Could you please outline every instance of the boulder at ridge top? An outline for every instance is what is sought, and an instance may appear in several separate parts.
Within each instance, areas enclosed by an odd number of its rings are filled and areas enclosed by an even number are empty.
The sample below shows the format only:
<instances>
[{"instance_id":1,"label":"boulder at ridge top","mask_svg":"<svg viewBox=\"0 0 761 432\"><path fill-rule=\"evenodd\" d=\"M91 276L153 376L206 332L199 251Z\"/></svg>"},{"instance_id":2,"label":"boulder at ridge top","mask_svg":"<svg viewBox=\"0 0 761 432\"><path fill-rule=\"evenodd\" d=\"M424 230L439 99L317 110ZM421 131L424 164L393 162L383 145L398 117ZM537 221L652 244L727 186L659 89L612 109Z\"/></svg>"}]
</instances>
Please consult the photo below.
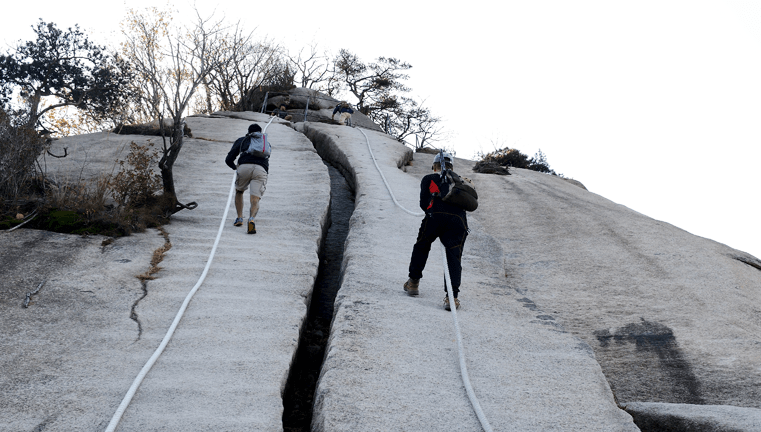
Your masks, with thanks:
<instances>
[{"instance_id":1,"label":"boulder at ridge top","mask_svg":"<svg viewBox=\"0 0 761 432\"><path fill-rule=\"evenodd\" d=\"M337 115L334 119L332 114L335 106L341 101L337 99L314 90L302 88L297 88L284 92L280 92L275 96L268 99L266 111L268 113L284 104L288 114L292 116L292 122L304 122L304 114L307 101L309 101L309 109L306 120L312 122L320 122L337 124ZM351 125L382 132L382 128L373 122L365 115L360 112L353 106L354 112L351 118Z\"/></svg>"}]
</instances>

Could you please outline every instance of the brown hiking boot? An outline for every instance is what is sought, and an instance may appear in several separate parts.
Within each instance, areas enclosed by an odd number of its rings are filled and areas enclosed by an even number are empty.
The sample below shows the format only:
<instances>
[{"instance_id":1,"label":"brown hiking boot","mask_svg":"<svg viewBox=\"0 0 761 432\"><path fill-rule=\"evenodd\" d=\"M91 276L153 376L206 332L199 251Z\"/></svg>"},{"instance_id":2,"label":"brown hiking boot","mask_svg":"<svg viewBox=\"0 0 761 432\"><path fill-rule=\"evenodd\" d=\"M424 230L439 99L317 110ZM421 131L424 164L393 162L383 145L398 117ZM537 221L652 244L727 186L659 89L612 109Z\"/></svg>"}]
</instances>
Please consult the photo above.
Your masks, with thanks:
<instances>
[{"instance_id":1,"label":"brown hiking boot","mask_svg":"<svg viewBox=\"0 0 761 432\"><path fill-rule=\"evenodd\" d=\"M447 295L444 300L444 309L448 311L451 311L451 307L450 305L449 298ZM460 303L458 299L456 297L455 300L455 308L458 309L460 308Z\"/></svg>"},{"instance_id":2,"label":"brown hiking boot","mask_svg":"<svg viewBox=\"0 0 761 432\"><path fill-rule=\"evenodd\" d=\"M419 289L418 291L419 283L419 279L417 279L409 278L407 282L404 283L404 291L410 296L415 296L419 295Z\"/></svg>"}]
</instances>

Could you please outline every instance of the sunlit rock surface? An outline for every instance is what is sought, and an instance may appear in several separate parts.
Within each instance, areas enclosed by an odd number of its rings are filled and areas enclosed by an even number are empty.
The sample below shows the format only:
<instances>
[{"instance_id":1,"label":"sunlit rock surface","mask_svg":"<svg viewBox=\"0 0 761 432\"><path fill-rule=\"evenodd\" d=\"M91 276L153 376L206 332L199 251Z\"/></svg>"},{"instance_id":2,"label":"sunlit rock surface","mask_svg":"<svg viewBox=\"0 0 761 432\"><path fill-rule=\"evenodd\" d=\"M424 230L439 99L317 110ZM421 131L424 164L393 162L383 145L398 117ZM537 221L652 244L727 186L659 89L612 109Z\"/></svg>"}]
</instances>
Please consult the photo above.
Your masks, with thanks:
<instances>
[{"instance_id":1,"label":"sunlit rock surface","mask_svg":"<svg viewBox=\"0 0 761 432\"><path fill-rule=\"evenodd\" d=\"M484 218L487 229L505 249L504 266L508 283L523 296L526 303L582 339L592 347L618 401L622 403L637 401L722 405L761 408L761 271L753 265L758 259L711 240L696 236L667 223L658 221L551 176L516 168L511 176L499 177L474 174L484 198L477 214Z\"/></svg>"},{"instance_id":2,"label":"sunlit rock surface","mask_svg":"<svg viewBox=\"0 0 761 432\"><path fill-rule=\"evenodd\" d=\"M147 270L154 250L165 242L155 230L134 236L120 238L101 248L102 236L84 237L20 229L1 237L4 280L0 281L2 332L0 351L0 430L104 430L135 377L159 345L186 296L201 275L215 240L234 174L223 161L234 140L245 134L253 120L264 126L271 117L252 113L236 113L236 119L223 116L187 118L195 137L187 139L174 169L178 196L182 202L198 201L198 209L176 213L166 228L171 245L154 280L148 281L146 297L136 276ZM194 297L167 348L147 376L124 415L118 431L170 430L174 431L233 430L277 431L282 429L282 394L318 267L318 250L329 202L329 174L310 142L284 122L274 121L267 131L273 145L269 179L257 221L257 235L246 235L245 227L232 227L235 211L232 203L213 264L206 279ZM56 141L55 152L67 145L71 156L54 165L48 161L50 171L58 175L93 176L112 169L115 157L125 158L130 140L142 143L153 137L93 134ZM20 306L26 292L44 278L49 281L26 310ZM138 333L138 322L130 319L132 306L139 300L135 309L142 331Z\"/></svg>"},{"instance_id":3,"label":"sunlit rock surface","mask_svg":"<svg viewBox=\"0 0 761 432\"><path fill-rule=\"evenodd\" d=\"M761 260L630 210L565 179L515 168L509 177L469 172L473 162L456 158L455 171L474 180L480 196L480 209L469 215L470 233L464 249L460 318L471 381L494 430L637 431L631 415L642 425L708 425L717 431L758 430L761 373ZM282 394L318 266L317 251L326 223L330 179L318 153L337 167L356 188L356 203L344 254L343 275L325 361L316 393L314 431L481 430L462 385L451 314L443 310L443 264L438 244L432 249L417 299L401 291L420 220L395 206L372 160L360 129L331 124L332 100L312 110L316 120L305 124L276 119L268 131L273 147L270 177L253 237L231 225L235 209L231 206L215 261L166 350L140 387L118 430L282 430ZM156 276L144 288L135 276L146 271L154 251L166 242L154 229L104 245L102 236L85 237L22 229L1 235L0 430L103 430L138 372L158 346L185 297L201 274L220 223L233 173L223 162L228 149L253 120L265 124L270 116L251 112L187 118L192 131L174 169L180 201L198 201L197 210L179 212L165 228L172 244ZM68 146L69 158L45 161L49 174L59 179L96 176L113 170L115 159L125 158L129 141L161 143L158 137L92 134L56 141L53 152ZM432 154L413 153L356 113L352 123L364 125L377 161L399 203L417 213L420 177L430 172ZM26 309L22 300L44 280L45 284Z\"/></svg>"},{"instance_id":4,"label":"sunlit rock surface","mask_svg":"<svg viewBox=\"0 0 761 432\"><path fill-rule=\"evenodd\" d=\"M310 123L302 129L318 146L324 156L342 165L358 183L356 206L344 255L344 280L337 299L331 338L316 396L314 431L397 430L452 430L479 431L481 427L470 405L460 377L454 331L450 313L443 311L443 266L440 248L434 244L417 299L406 296L402 288L421 217L410 215L395 206L375 166L361 131ZM521 294L508 284L503 267L504 250L497 240L487 233L477 212L469 218L471 232L466 242L460 316L470 376L484 412L496 430L637 430L629 415L616 407L610 389L589 345L524 306ZM397 199L407 208L418 213L419 179L430 171L431 155L424 155L403 170L397 169L412 157L408 149L381 133L367 132L377 161Z\"/></svg>"}]
</instances>

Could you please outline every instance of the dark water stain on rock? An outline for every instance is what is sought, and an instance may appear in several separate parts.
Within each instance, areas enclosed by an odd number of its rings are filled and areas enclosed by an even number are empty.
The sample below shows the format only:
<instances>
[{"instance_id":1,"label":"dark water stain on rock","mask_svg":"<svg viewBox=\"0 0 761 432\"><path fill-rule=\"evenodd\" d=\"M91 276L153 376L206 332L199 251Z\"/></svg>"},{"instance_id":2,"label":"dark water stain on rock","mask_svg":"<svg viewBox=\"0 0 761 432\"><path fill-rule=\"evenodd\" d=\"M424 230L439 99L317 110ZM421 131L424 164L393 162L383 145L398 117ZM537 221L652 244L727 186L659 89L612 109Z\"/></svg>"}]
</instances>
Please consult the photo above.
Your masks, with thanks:
<instances>
[{"instance_id":1,"label":"dark water stain on rock","mask_svg":"<svg viewBox=\"0 0 761 432\"><path fill-rule=\"evenodd\" d=\"M645 411L638 411L627 407L625 409L632 417L634 422L641 432L693 432L697 431L702 432L745 432L758 429L741 429L730 427L720 421L722 420L711 416L690 418L689 414L675 414L644 410Z\"/></svg>"},{"instance_id":2,"label":"dark water stain on rock","mask_svg":"<svg viewBox=\"0 0 761 432\"><path fill-rule=\"evenodd\" d=\"M523 303L523 306L533 311L537 311L538 309L536 305L533 301L529 299L524 297L517 300L519 302Z\"/></svg>"},{"instance_id":3,"label":"dark water stain on rock","mask_svg":"<svg viewBox=\"0 0 761 432\"><path fill-rule=\"evenodd\" d=\"M594 334L600 345L598 359L618 399L624 401L644 400L661 402L699 404L704 403L701 393L700 386L690 364L679 347L672 330L663 324L648 321L642 318L641 322L629 324L621 328L597 330Z\"/></svg>"},{"instance_id":4,"label":"dark water stain on rock","mask_svg":"<svg viewBox=\"0 0 761 432\"><path fill-rule=\"evenodd\" d=\"M25 228L9 233L5 233L0 244L0 306L15 307L21 306L27 293L34 291L41 281L48 280L53 277L64 268L75 262L91 241L87 238ZM66 301L71 299L65 298L55 301ZM46 297L47 301L52 301L52 297Z\"/></svg>"}]
</instances>

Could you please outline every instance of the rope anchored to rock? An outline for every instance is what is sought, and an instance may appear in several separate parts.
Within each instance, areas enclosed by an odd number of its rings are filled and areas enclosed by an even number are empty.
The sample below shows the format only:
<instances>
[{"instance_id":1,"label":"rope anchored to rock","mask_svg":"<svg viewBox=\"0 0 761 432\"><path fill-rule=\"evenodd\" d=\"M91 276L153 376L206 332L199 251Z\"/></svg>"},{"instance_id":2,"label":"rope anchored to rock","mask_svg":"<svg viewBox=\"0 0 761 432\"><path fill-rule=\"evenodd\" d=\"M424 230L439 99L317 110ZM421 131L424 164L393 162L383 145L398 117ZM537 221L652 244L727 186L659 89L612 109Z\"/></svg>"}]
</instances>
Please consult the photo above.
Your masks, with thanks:
<instances>
[{"instance_id":1,"label":"rope anchored to rock","mask_svg":"<svg viewBox=\"0 0 761 432\"><path fill-rule=\"evenodd\" d=\"M172 337L191 300L204 281L212 263L223 231L232 199L234 190L236 176L233 175L232 181L225 208L215 241L204 269L195 286L190 290L175 317L171 325L159 346L151 357L146 363L137 376L112 418L106 429L106 432L113 432L117 427L124 412L129 405L137 390L145 377L164 350L166 346ZM274 119L273 116L262 131L265 132L267 128Z\"/></svg>"},{"instance_id":2,"label":"rope anchored to rock","mask_svg":"<svg viewBox=\"0 0 761 432\"><path fill-rule=\"evenodd\" d=\"M448 289L447 292L451 308L451 312L454 324L458 348L461 376L469 399L478 419L482 427L485 432L492 432L493 430L481 407L470 382L464 355L464 346L462 338L455 305L456 303L453 294L453 290ZM373 162L381 177L394 203L400 208L409 214L416 216L425 216L424 212L414 212L406 208L397 201L392 190L378 164L371 148L369 138L361 128L357 128L364 136ZM448 288L452 286L447 263L444 245L440 244L442 253L445 283Z\"/></svg>"}]
</instances>

